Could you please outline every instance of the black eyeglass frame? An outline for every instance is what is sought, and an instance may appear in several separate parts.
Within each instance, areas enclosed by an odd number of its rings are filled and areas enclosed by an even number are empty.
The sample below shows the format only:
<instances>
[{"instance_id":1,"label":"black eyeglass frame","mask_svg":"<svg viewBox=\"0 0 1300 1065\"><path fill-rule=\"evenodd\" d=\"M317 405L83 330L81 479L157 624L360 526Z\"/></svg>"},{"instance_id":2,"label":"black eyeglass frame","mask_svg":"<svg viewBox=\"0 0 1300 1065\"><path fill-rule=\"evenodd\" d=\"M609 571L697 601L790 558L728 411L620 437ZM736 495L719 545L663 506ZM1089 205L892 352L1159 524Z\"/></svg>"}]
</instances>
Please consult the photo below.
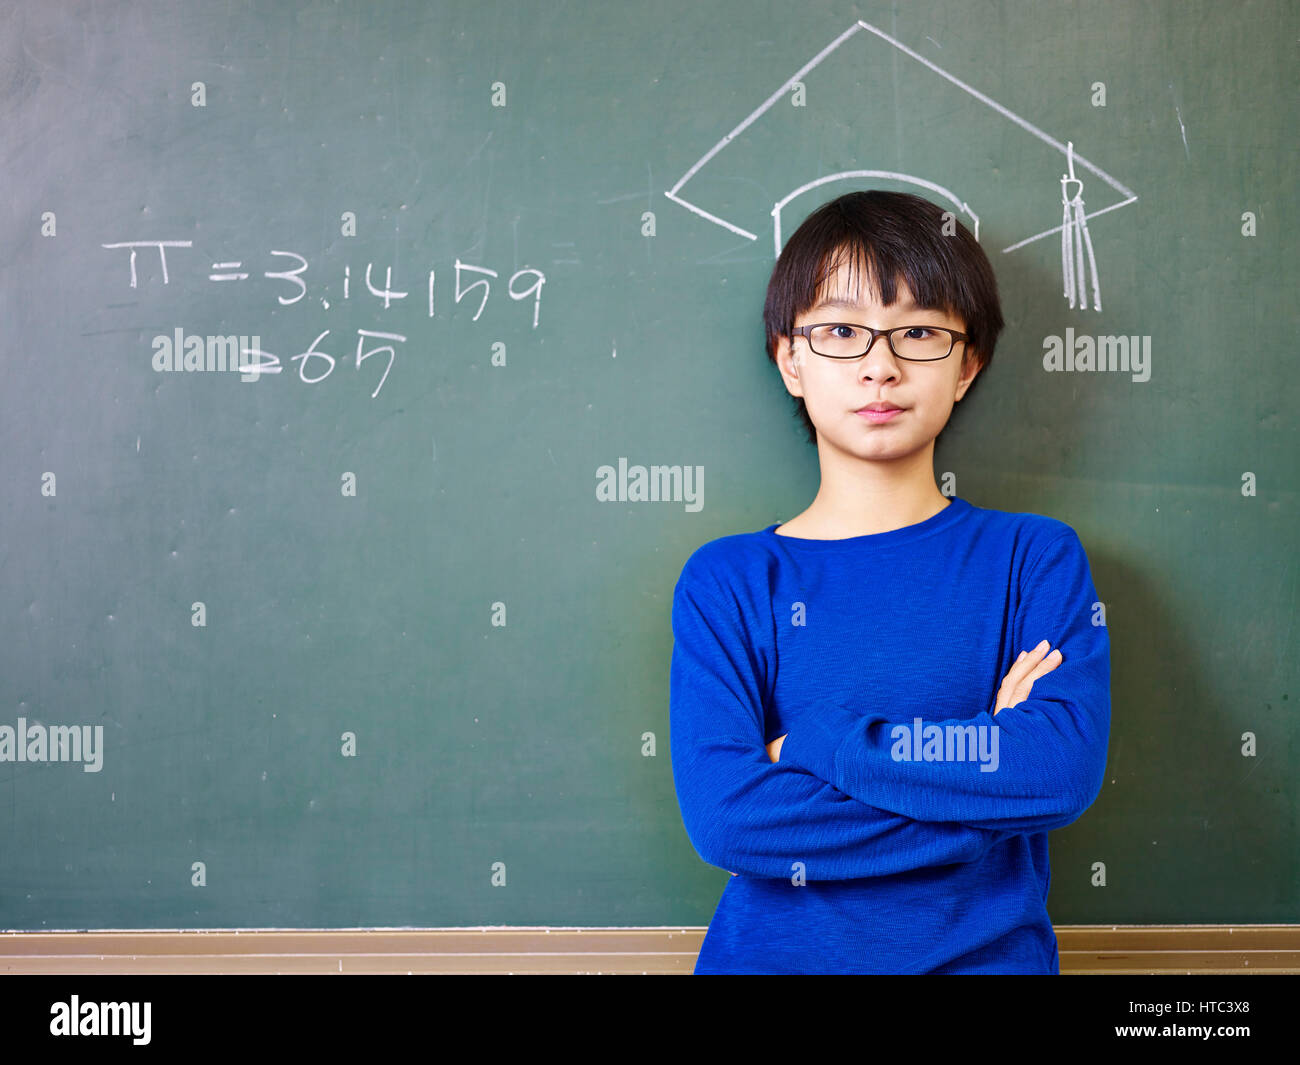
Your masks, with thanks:
<instances>
[{"instance_id":1,"label":"black eyeglass frame","mask_svg":"<svg viewBox=\"0 0 1300 1065\"><path fill-rule=\"evenodd\" d=\"M863 358L869 353L877 338L882 335L886 336L888 346L895 357L907 361L940 361L949 357L954 349L957 342L969 343L970 338L968 334L945 327L926 325L914 325L900 326L884 330L849 322L825 322L796 327L791 331L791 339L798 335L804 336L811 351L821 357L841 361L850 361ZM817 350L813 345L812 330L820 327L837 325L866 330L872 335L865 350L858 355L850 356L827 355ZM950 347L944 355L930 358L916 358L899 354L892 339L892 334L918 328L947 333L951 338Z\"/></svg>"}]
</instances>

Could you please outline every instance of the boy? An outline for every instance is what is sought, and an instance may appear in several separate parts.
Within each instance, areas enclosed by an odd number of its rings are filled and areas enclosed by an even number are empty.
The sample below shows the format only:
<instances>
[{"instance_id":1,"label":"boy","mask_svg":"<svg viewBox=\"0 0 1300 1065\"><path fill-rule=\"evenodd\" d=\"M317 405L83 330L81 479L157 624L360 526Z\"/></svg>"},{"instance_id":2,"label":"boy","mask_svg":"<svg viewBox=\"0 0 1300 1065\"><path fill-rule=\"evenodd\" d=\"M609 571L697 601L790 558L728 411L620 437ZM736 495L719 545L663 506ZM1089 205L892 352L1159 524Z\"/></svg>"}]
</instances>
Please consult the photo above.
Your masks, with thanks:
<instances>
[{"instance_id":1,"label":"boy","mask_svg":"<svg viewBox=\"0 0 1300 1065\"><path fill-rule=\"evenodd\" d=\"M769 351L818 451L822 484L810 507L787 523L707 542L688 558L674 591L670 729L674 781L688 836L703 860L732 871L699 954L695 973L1060 973L1057 944L1045 905L1050 881L1046 831L1074 822L1097 796L1103 779L1109 728L1109 642L1084 550L1070 525L1046 517L985 509L937 491L933 467L934 440L992 354L1002 322L993 270L975 239L939 207L912 195L874 191L848 194L821 207L792 235L773 270L764 309Z\"/></svg>"}]
</instances>

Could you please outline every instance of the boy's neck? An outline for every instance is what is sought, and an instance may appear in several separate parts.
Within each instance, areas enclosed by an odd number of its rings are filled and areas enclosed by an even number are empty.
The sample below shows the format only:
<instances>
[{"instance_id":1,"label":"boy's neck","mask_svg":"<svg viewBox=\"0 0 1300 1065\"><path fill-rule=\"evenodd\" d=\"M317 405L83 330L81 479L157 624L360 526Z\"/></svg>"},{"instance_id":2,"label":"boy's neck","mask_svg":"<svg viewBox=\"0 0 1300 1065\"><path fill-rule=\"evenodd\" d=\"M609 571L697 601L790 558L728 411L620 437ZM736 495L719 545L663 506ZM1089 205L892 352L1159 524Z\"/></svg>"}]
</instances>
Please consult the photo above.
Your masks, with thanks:
<instances>
[{"instance_id":1,"label":"boy's neck","mask_svg":"<svg viewBox=\"0 0 1300 1065\"><path fill-rule=\"evenodd\" d=\"M925 521L946 508L951 501L939 491L934 480L931 448L900 464L861 462L822 462L822 480L817 495L806 510L780 527L777 533L811 539L838 539L889 532Z\"/></svg>"}]
</instances>

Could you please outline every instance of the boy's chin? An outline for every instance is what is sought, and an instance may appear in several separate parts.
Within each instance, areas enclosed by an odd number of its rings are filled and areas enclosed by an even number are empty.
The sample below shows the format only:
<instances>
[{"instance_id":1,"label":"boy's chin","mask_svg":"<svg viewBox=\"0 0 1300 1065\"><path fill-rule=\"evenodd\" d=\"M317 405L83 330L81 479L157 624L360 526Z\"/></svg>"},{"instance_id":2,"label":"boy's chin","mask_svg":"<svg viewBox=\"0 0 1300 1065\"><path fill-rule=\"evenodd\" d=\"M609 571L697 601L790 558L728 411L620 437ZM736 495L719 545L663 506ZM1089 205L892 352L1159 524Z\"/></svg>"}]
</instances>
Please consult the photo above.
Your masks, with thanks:
<instances>
[{"instance_id":1,"label":"boy's chin","mask_svg":"<svg viewBox=\"0 0 1300 1065\"><path fill-rule=\"evenodd\" d=\"M836 451L853 458L868 462L896 462L911 456L924 447L924 443L918 444L915 440L898 438L897 440L863 439L860 435L854 438L853 434L833 434L819 433L819 448L828 445Z\"/></svg>"}]
</instances>

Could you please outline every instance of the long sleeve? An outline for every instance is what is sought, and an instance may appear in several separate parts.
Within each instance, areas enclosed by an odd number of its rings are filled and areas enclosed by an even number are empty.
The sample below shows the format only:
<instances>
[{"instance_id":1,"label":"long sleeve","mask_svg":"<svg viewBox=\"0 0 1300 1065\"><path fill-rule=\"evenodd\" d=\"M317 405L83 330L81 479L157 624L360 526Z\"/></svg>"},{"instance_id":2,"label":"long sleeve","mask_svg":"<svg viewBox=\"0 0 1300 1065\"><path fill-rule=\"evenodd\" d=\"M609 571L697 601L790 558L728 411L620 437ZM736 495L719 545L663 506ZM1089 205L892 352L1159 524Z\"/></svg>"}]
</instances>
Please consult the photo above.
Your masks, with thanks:
<instances>
[{"instance_id":1,"label":"long sleeve","mask_svg":"<svg viewBox=\"0 0 1300 1065\"><path fill-rule=\"evenodd\" d=\"M670 682L670 740L674 781L687 835L704 861L736 873L769 878L789 878L799 861L808 880L840 880L884 876L926 867L975 861L997 843L1016 833L955 824L928 824L860 802L795 765L771 762L765 749L761 665L737 606L723 604L692 577L689 562L675 588L672 612L674 638Z\"/></svg>"},{"instance_id":2,"label":"long sleeve","mask_svg":"<svg viewBox=\"0 0 1300 1065\"><path fill-rule=\"evenodd\" d=\"M1003 676L1021 650L1029 650L1045 639L1063 653L1062 664L1034 682L1030 698L995 715L997 691L990 692L987 708L966 719L927 720L922 706L915 707L923 731L936 724L942 730L944 755L925 761L938 747L915 751L899 731L897 705L890 720L872 709L870 692L862 693L862 710L837 704L791 730L782 747L781 762L799 766L857 800L921 821L1032 833L1061 827L1075 821L1099 794L1104 775L1110 720L1109 644L1106 626L1095 622L1097 597L1082 544L1072 529L1050 541L1021 577L1012 624L1004 642ZM985 731L986 750L997 757L956 759L947 750L949 731L973 725Z\"/></svg>"}]
</instances>

